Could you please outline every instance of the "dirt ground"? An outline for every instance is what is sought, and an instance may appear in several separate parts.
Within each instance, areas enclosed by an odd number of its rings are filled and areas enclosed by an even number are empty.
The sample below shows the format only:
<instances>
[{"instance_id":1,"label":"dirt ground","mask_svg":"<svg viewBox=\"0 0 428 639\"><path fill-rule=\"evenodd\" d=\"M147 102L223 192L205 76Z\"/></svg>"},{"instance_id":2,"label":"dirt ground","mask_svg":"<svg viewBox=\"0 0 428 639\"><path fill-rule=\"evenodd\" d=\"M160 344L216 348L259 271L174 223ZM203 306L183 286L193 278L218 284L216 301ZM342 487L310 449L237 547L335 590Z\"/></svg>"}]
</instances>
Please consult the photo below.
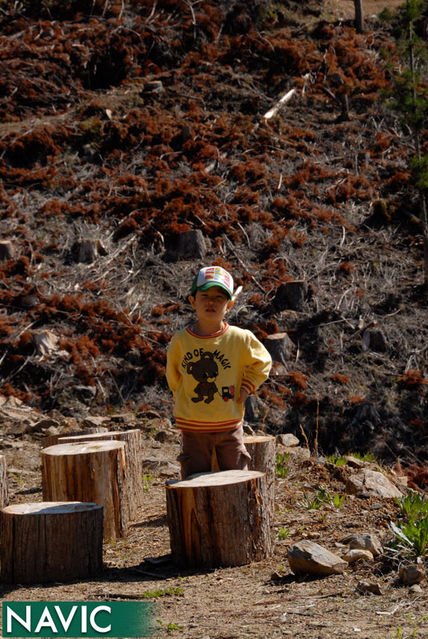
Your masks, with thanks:
<instances>
[{"instance_id":1,"label":"dirt ground","mask_svg":"<svg viewBox=\"0 0 428 639\"><path fill-rule=\"evenodd\" d=\"M362 4L363 6L363 12L366 17L374 14L378 14L385 9L393 10L402 5L403 4L402 0L391 0L387 1L383 0L363 0ZM345 19L353 18L355 14L355 5L354 0L330 0L327 4L336 14L340 18L347 18Z\"/></svg>"},{"instance_id":2,"label":"dirt ground","mask_svg":"<svg viewBox=\"0 0 428 639\"><path fill-rule=\"evenodd\" d=\"M303 539L310 539L340 555L342 538L353 532L374 533L384 545L391 536L388 524L397 517L397 508L393 500L347 496L340 510L326 505L310 511L305 505L305 496L314 496L322 485L332 494L344 494L344 483L325 461L308 458L308 450L298 447L286 458L286 477L276 479L276 502L272 533L276 541L273 556L263 561L244 566L205 571L176 569L171 561L166 513L165 481L179 477L176 459L179 448L178 437L171 429L162 445L146 432L143 439L143 469L145 481L144 504L125 538L104 544L104 571L97 579L73 583L26 586L0 585L2 601L82 601L149 600L155 602L155 626L159 637L181 637L199 639L231 639L283 637L325 639L329 637L372 639L422 638L427 636L427 582L423 582L419 593L396 583L397 572L380 559L352 564L343 574L321 578L296 577L290 570L287 560L287 547ZM40 466L40 437L26 436L27 441L10 438L3 442L9 470L10 502L42 501ZM380 594L358 594L357 585L363 581L378 585Z\"/></svg>"}]
</instances>

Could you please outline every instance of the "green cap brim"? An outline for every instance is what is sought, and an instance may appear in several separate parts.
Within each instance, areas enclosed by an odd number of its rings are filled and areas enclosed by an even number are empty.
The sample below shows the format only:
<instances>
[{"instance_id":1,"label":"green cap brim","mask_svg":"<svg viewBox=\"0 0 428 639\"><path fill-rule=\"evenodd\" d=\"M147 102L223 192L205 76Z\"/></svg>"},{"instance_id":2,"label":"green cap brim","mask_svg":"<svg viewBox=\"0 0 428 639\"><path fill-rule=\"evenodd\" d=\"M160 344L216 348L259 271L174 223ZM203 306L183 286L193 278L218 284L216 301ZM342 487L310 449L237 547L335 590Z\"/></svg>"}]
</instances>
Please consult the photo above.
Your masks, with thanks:
<instances>
[{"instance_id":1,"label":"green cap brim","mask_svg":"<svg viewBox=\"0 0 428 639\"><path fill-rule=\"evenodd\" d=\"M194 281L193 281L190 293L190 295L194 296L196 294L197 290L202 291L208 290L210 288L216 286L222 289L226 294L228 298L228 299L232 299L232 295L228 289L223 285L220 283L215 281L209 282L207 282L198 288L196 285L197 281L197 277L195 277Z\"/></svg>"}]
</instances>

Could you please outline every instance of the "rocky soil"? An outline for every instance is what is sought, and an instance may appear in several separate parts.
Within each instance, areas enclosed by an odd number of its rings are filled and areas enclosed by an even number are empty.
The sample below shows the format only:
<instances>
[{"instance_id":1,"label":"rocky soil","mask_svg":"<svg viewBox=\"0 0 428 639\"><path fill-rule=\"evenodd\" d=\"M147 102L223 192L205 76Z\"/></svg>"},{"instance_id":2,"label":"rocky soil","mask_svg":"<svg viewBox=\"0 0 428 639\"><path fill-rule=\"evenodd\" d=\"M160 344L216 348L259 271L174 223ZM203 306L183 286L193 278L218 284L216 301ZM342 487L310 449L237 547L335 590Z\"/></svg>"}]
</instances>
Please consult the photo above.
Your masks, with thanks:
<instances>
[{"instance_id":1,"label":"rocky soil","mask_svg":"<svg viewBox=\"0 0 428 639\"><path fill-rule=\"evenodd\" d=\"M427 490L427 301L422 292L423 245L417 197L409 166L415 143L381 96L400 64L392 34L394 21L377 19L378 11L401 3L366 1L366 33L356 34L352 24L353 2L189 2L182 0L111 2L84 0L0 2L0 299L1 453L7 457L10 501L41 500L40 440L51 432L81 429L90 416L103 416L109 428L140 428L144 436L143 472L146 477L145 504L125 539L104 546L105 571L97 581L32 587L1 587L3 600L149 598L156 601L160 635L219 639L247 637L358 637L376 639L417 636L426 634L426 579L419 590L397 582L397 562L388 550L372 561L356 561L342 574L321 579L294 576L287 563L287 548L301 539L311 539L340 554L345 535L355 532L376 534L386 547L399 512L393 498L347 493L348 466L338 471L325 456L369 452L395 484L422 492ZM230 268L242 289L229 320L252 330L266 343L283 333L284 347L274 364L270 379L247 405L246 422L250 428L278 436L291 432L301 443L292 451L279 448L286 458L285 477L278 477L273 533L277 539L274 557L255 565L204 572L177 572L171 563L165 513L164 481L177 475L178 436L170 425L172 401L164 379L165 350L171 334L191 319L186 297L195 270L211 262ZM348 494L340 509L327 505L308 511L306 497L313 497L323 485L332 494ZM361 590L361 582L368 582L378 594ZM294 90L287 102L278 107L279 98Z\"/></svg>"},{"instance_id":2,"label":"rocky soil","mask_svg":"<svg viewBox=\"0 0 428 639\"><path fill-rule=\"evenodd\" d=\"M165 481L180 477L176 457L179 451L179 439L172 424L157 416L136 420L132 414L118 414L101 422L112 431L140 428L142 435L142 468L145 482L144 503L125 538L103 544L104 571L97 579L73 583L25 586L0 584L2 601L36 600L49 601L78 601L147 600L155 602L155 624L159 637L177 637L225 639L281 637L361 637L365 639L389 639L426 636L427 580L406 584L399 579L399 566L415 564L415 558L404 557L388 547L393 538L390 523L400 521L396 500L369 490L349 491L349 480L364 469L383 472L394 488L406 493L407 479L399 468L380 468L376 463L354 460L351 465L338 466L310 455L304 444L290 447L277 441L277 453L282 456L276 481L275 513L272 523L275 548L272 558L246 566L204 571L176 569L171 561L166 513ZM10 503L42 501L40 459L43 431L69 433L89 426L89 422L79 422L72 418L56 424L27 411L28 415L14 418L15 431L33 431L16 436L8 435L3 438L2 447L8 463ZM343 573L322 577L316 574L296 575L291 571L287 556L288 549L299 541L309 540L341 557L348 551L347 536L358 533L373 535L383 547L379 555L350 563ZM324 501L318 508L308 508L321 489L344 499L340 508ZM428 568L426 560L419 567L423 571Z\"/></svg>"}]
</instances>

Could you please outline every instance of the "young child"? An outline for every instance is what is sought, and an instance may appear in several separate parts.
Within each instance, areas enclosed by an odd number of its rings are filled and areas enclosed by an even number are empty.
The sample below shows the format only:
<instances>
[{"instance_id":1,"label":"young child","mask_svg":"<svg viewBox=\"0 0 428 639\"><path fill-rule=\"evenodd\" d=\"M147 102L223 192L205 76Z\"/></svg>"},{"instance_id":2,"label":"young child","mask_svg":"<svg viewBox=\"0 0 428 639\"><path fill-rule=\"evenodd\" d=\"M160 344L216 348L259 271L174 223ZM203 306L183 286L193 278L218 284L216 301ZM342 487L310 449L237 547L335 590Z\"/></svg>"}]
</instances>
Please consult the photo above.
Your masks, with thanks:
<instances>
[{"instance_id":1,"label":"young child","mask_svg":"<svg viewBox=\"0 0 428 639\"><path fill-rule=\"evenodd\" d=\"M243 422L245 401L250 393L256 390L268 376L272 361L269 353L251 331L228 325L224 318L233 305L234 282L231 274L219 266L210 266L201 269L193 281L188 299L196 315L196 322L173 336L168 349L166 375L168 384L174 395L174 415L177 427L182 431L182 451L179 458L183 479L192 474L211 471L212 455L215 451L220 470L247 469L249 456L243 441Z\"/></svg>"}]
</instances>

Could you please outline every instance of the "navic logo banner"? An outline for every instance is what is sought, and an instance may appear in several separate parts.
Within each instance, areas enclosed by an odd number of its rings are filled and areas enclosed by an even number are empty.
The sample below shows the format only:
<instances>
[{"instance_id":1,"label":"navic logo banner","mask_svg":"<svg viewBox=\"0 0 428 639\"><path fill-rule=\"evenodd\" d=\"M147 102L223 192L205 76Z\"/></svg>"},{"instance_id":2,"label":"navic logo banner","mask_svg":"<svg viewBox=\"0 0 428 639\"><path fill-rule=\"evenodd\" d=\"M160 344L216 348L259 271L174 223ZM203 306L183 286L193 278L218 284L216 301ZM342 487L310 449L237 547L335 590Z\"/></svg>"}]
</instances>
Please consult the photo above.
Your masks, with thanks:
<instances>
[{"instance_id":1,"label":"navic logo banner","mask_svg":"<svg viewBox=\"0 0 428 639\"><path fill-rule=\"evenodd\" d=\"M105 602L2 602L2 637L31 637L35 638L44 637L76 638L81 637L91 638L96 637L113 637L117 638L150 637L154 635L153 622L153 604L149 602L124 601Z\"/></svg>"}]
</instances>

